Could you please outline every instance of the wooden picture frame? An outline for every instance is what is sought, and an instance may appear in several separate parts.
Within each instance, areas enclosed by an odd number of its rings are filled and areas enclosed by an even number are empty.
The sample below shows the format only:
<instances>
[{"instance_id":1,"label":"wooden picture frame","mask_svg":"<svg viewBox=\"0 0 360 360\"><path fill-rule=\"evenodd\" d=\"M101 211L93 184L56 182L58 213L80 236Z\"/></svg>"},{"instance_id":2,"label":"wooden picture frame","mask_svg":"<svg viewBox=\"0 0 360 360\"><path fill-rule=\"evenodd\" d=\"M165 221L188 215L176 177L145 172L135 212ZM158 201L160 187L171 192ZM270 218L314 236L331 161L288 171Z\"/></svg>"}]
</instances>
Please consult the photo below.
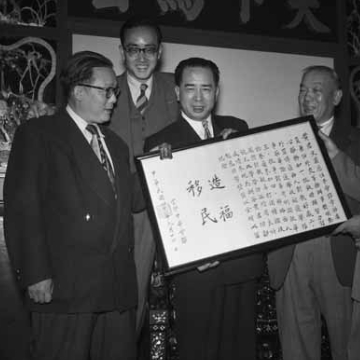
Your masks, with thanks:
<instances>
[{"instance_id":1,"label":"wooden picture frame","mask_svg":"<svg viewBox=\"0 0 360 360\"><path fill-rule=\"evenodd\" d=\"M318 137L316 124L312 116L288 120L256 128L226 140L210 139L185 148L173 149L173 159L160 160L158 151L137 157L137 165L148 200L150 215L158 246L162 254L165 273L172 273L188 270L208 262L218 260L222 261L256 252L263 252L276 247L310 239L329 233L338 225L349 218L350 214L340 187L324 146Z\"/></svg>"}]
</instances>

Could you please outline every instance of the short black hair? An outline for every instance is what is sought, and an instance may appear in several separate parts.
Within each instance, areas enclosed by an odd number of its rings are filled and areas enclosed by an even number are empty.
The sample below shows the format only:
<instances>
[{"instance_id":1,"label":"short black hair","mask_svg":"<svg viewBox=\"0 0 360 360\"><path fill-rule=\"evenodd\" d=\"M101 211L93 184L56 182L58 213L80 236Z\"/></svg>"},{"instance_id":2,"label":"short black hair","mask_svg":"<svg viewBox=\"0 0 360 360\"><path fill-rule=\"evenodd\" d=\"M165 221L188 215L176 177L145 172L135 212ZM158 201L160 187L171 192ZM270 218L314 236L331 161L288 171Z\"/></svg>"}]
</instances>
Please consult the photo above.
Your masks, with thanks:
<instances>
[{"instance_id":1,"label":"short black hair","mask_svg":"<svg viewBox=\"0 0 360 360\"><path fill-rule=\"evenodd\" d=\"M98 67L102 67L109 68L113 69L113 64L111 60L100 54L95 52L89 51L81 51L73 54L70 58L61 72L60 76L60 80L62 84L63 88L64 96L68 99L71 91L77 84L87 82L91 80L93 75L93 68Z\"/></svg>"},{"instance_id":2,"label":"short black hair","mask_svg":"<svg viewBox=\"0 0 360 360\"><path fill-rule=\"evenodd\" d=\"M153 29L157 36L157 40L158 46L161 44L162 40L162 33L160 28L157 24L156 22L149 18L130 17L124 24L123 24L120 30L120 41L123 46L125 42L126 32L134 28L145 27Z\"/></svg>"},{"instance_id":3,"label":"short black hair","mask_svg":"<svg viewBox=\"0 0 360 360\"><path fill-rule=\"evenodd\" d=\"M337 90L341 90L342 87L341 80L337 73L333 68L323 65L311 65L313 66L309 66L304 69L303 70L303 77L304 77L309 73L314 71L324 73L328 75L330 77L334 84Z\"/></svg>"},{"instance_id":4,"label":"short black hair","mask_svg":"<svg viewBox=\"0 0 360 360\"><path fill-rule=\"evenodd\" d=\"M182 79L183 73L186 68L191 68L198 67L210 69L213 75L214 79L215 85L218 86L220 78L220 73L219 69L215 63L210 60L205 59L203 58L193 57L181 61L177 66L175 70L175 85L180 86Z\"/></svg>"}]
</instances>

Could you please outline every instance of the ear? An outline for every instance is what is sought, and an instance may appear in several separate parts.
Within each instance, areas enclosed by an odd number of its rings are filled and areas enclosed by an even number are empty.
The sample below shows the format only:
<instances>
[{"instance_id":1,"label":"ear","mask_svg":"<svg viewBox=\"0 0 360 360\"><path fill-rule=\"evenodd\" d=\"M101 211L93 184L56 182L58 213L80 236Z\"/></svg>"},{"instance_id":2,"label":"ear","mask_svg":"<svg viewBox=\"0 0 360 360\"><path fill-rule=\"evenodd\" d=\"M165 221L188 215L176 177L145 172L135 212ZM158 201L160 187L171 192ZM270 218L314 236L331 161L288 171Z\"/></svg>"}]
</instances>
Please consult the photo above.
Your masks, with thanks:
<instances>
[{"instance_id":1,"label":"ear","mask_svg":"<svg viewBox=\"0 0 360 360\"><path fill-rule=\"evenodd\" d=\"M180 100L180 90L179 86L175 86L175 91L178 103Z\"/></svg>"},{"instance_id":2,"label":"ear","mask_svg":"<svg viewBox=\"0 0 360 360\"><path fill-rule=\"evenodd\" d=\"M215 96L215 100L217 101L220 91L220 90L219 86L216 87Z\"/></svg>"},{"instance_id":3,"label":"ear","mask_svg":"<svg viewBox=\"0 0 360 360\"><path fill-rule=\"evenodd\" d=\"M157 58L159 60L160 60L162 53L163 48L162 44L160 44L158 49Z\"/></svg>"},{"instance_id":4,"label":"ear","mask_svg":"<svg viewBox=\"0 0 360 360\"><path fill-rule=\"evenodd\" d=\"M334 92L333 101L334 106L337 106L340 102L342 98L343 94L342 90L339 89Z\"/></svg>"},{"instance_id":5,"label":"ear","mask_svg":"<svg viewBox=\"0 0 360 360\"><path fill-rule=\"evenodd\" d=\"M73 91L73 95L75 99L75 100L80 101L82 100L84 93L84 88L81 86L77 85L73 88L72 93Z\"/></svg>"},{"instance_id":6,"label":"ear","mask_svg":"<svg viewBox=\"0 0 360 360\"><path fill-rule=\"evenodd\" d=\"M120 59L120 64L123 64L125 61L125 52L123 47L120 43L119 47Z\"/></svg>"}]
</instances>

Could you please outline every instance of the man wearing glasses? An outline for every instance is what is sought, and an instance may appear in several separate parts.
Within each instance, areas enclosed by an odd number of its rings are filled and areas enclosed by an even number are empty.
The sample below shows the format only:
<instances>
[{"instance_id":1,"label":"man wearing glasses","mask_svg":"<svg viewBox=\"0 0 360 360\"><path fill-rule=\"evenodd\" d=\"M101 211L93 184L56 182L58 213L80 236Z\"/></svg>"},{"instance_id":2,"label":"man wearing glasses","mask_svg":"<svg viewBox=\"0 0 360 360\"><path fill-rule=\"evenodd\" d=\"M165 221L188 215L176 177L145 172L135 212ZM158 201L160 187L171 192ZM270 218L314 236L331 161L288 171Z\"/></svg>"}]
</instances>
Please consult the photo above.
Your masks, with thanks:
<instances>
[{"instance_id":1,"label":"man wearing glasses","mask_svg":"<svg viewBox=\"0 0 360 360\"><path fill-rule=\"evenodd\" d=\"M175 86L173 74L158 72L156 69L162 53L162 35L158 26L149 20L145 19L131 18L120 29L120 54L126 69L124 73L117 78L120 94L109 127L126 142L130 150L130 164L132 171L136 171L134 161L134 156L143 154L144 140L176 120L178 115L178 104L174 90ZM135 244L135 259L138 278L139 300L137 319L137 326L140 331L143 322L149 278L153 262L155 249L152 233L147 213L134 214Z\"/></svg>"},{"instance_id":2,"label":"man wearing glasses","mask_svg":"<svg viewBox=\"0 0 360 360\"><path fill-rule=\"evenodd\" d=\"M111 61L98 53L83 51L73 55L62 72L61 79L68 105L53 115L29 120L17 128L8 164L4 187L4 226L7 249L20 286L25 292L25 302L31 313L32 341L31 358L38 360L136 360L135 310L137 303L137 288L133 249L134 244L131 212L143 210L144 204L140 188L130 172L128 147L121 139L103 124L109 121L119 91Z\"/></svg>"}]
</instances>

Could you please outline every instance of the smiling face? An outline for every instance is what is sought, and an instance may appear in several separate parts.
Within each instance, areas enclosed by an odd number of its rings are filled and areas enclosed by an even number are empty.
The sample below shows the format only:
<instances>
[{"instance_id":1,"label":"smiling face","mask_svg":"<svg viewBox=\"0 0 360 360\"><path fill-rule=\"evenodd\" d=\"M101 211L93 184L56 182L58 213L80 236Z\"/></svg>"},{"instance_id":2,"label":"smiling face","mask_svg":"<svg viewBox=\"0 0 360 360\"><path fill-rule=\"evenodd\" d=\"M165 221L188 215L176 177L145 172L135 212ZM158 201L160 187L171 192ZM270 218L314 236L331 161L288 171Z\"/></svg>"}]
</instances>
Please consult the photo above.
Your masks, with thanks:
<instances>
[{"instance_id":1,"label":"smiling face","mask_svg":"<svg viewBox=\"0 0 360 360\"><path fill-rule=\"evenodd\" d=\"M175 91L182 110L188 117L194 120L201 121L207 118L211 113L216 103L219 91L218 87L215 83L213 73L209 68L197 67L186 67L183 71L180 85L175 87Z\"/></svg>"},{"instance_id":2,"label":"smiling face","mask_svg":"<svg viewBox=\"0 0 360 360\"><path fill-rule=\"evenodd\" d=\"M120 48L121 53L127 70L129 74L139 81L144 81L150 78L154 71L161 56L162 48L158 43L157 35L154 29L147 27L137 27L126 30L124 42ZM134 55L126 51L128 48L138 48L142 49L149 48L155 48L158 50L153 54L147 54L142 51L139 53Z\"/></svg>"},{"instance_id":3,"label":"smiling face","mask_svg":"<svg viewBox=\"0 0 360 360\"><path fill-rule=\"evenodd\" d=\"M115 94L112 94L110 98L107 98L104 90L87 87L85 86L77 85L74 89L74 94L76 101L75 108L74 110L85 120L90 123L103 123L109 121L114 106L117 100ZM101 67L93 68L93 74L92 79L89 83L89 85L105 88L111 87L115 88L117 84L115 72L111 68Z\"/></svg>"},{"instance_id":4,"label":"smiling face","mask_svg":"<svg viewBox=\"0 0 360 360\"><path fill-rule=\"evenodd\" d=\"M342 91L337 88L335 82L327 72L313 70L304 75L300 85L300 89L298 98L300 111L301 116L313 115L317 123L320 124L328 120L333 116L335 107L340 103L342 95Z\"/></svg>"}]
</instances>

